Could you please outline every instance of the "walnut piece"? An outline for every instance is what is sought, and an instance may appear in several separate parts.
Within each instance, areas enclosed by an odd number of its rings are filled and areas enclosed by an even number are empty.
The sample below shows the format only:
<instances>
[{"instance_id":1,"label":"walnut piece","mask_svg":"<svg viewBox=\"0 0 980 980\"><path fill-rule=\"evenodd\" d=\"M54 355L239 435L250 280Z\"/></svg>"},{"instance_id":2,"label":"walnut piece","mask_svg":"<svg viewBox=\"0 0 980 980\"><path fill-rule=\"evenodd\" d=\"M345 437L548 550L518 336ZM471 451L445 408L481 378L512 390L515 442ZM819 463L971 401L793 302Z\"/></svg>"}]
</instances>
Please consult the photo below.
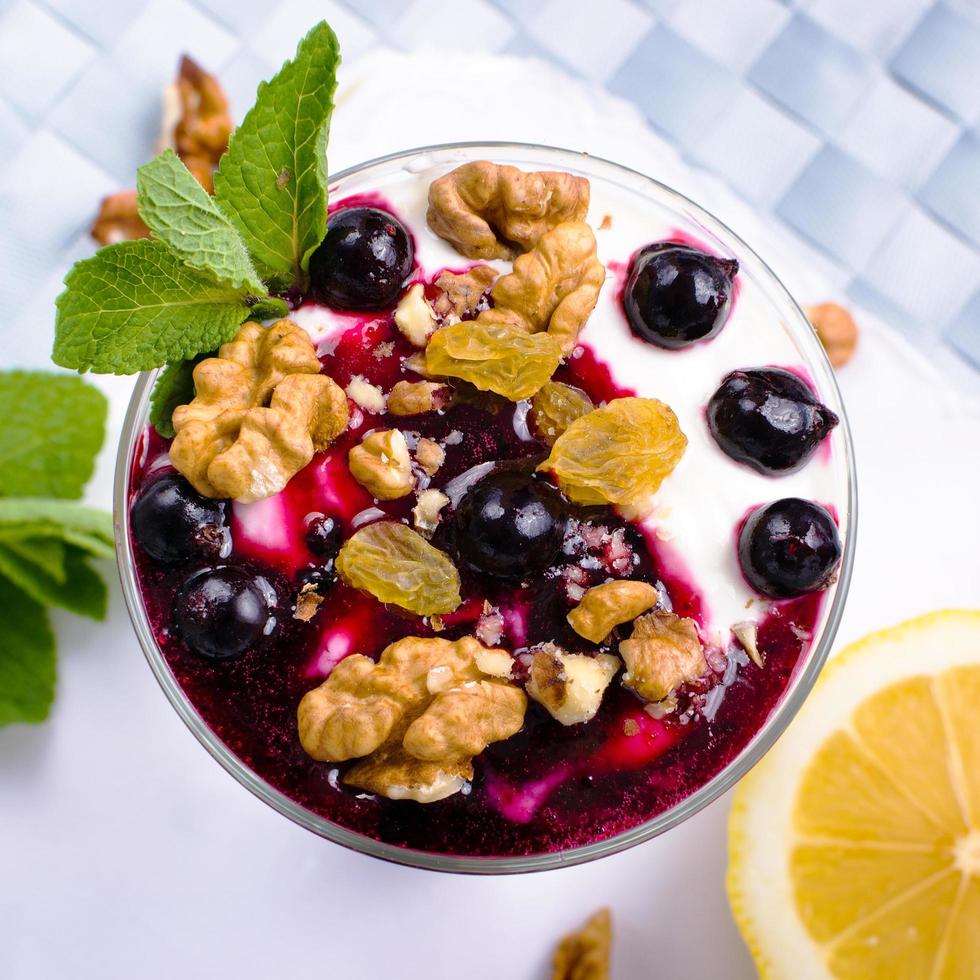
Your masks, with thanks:
<instances>
[{"instance_id":1,"label":"walnut piece","mask_svg":"<svg viewBox=\"0 0 980 980\"><path fill-rule=\"evenodd\" d=\"M681 685L696 680L706 671L707 666L696 623L691 619L679 617L670 612L658 611L636 619L632 637L619 643L619 651L627 669L622 684L632 689L643 699L650 702L660 702L667 698Z\"/></svg>"},{"instance_id":2,"label":"walnut piece","mask_svg":"<svg viewBox=\"0 0 980 980\"><path fill-rule=\"evenodd\" d=\"M425 438L421 438L416 446L415 455L418 464L429 477L434 476L445 462L446 454L442 446L433 440Z\"/></svg>"},{"instance_id":3,"label":"walnut piece","mask_svg":"<svg viewBox=\"0 0 980 980\"><path fill-rule=\"evenodd\" d=\"M387 402L388 410L391 414L398 416L408 416L421 414L429 412L439 407L440 400L437 393L446 390L446 386L435 382L411 382L402 380L396 383L389 394Z\"/></svg>"},{"instance_id":4,"label":"walnut piece","mask_svg":"<svg viewBox=\"0 0 980 980\"><path fill-rule=\"evenodd\" d=\"M441 510L450 503L450 498L437 489L425 489L418 494L417 502L412 511L414 525L419 532L427 537L431 537L439 523Z\"/></svg>"},{"instance_id":5,"label":"walnut piece","mask_svg":"<svg viewBox=\"0 0 980 980\"><path fill-rule=\"evenodd\" d=\"M449 242L466 257L481 259L511 259L517 252L531 249L543 234L562 222L583 220L588 210L590 186L587 179L560 172L523 172L514 167L476 160L461 166L433 182L429 191L428 224L435 233Z\"/></svg>"},{"instance_id":6,"label":"walnut piece","mask_svg":"<svg viewBox=\"0 0 980 980\"><path fill-rule=\"evenodd\" d=\"M99 212L90 230L91 237L101 245L108 245L127 240L150 237L149 229L139 216L136 202L137 198L136 190L125 190L107 196L102 200Z\"/></svg>"},{"instance_id":7,"label":"walnut piece","mask_svg":"<svg viewBox=\"0 0 980 980\"><path fill-rule=\"evenodd\" d=\"M396 307L394 314L395 325L411 344L417 347L424 347L437 326L433 312L425 298L423 284L417 283L409 288Z\"/></svg>"},{"instance_id":8,"label":"walnut piece","mask_svg":"<svg viewBox=\"0 0 980 980\"><path fill-rule=\"evenodd\" d=\"M828 302L805 308L805 312L824 348L833 367L838 368L849 362L855 352L858 340L858 329L854 320L849 311L838 304Z\"/></svg>"},{"instance_id":9,"label":"walnut piece","mask_svg":"<svg viewBox=\"0 0 980 980\"><path fill-rule=\"evenodd\" d=\"M590 721L599 709L605 691L620 666L619 660L612 655L603 654L593 657L582 654L569 654L552 644L546 644L534 652L526 691L532 698L542 704L557 721L566 726Z\"/></svg>"},{"instance_id":10,"label":"walnut piece","mask_svg":"<svg viewBox=\"0 0 980 980\"><path fill-rule=\"evenodd\" d=\"M608 908L602 908L595 913L581 929L563 938L554 952L552 967L552 980L609 980L612 933L611 913Z\"/></svg>"},{"instance_id":11,"label":"walnut piece","mask_svg":"<svg viewBox=\"0 0 980 980\"><path fill-rule=\"evenodd\" d=\"M216 78L203 70L188 55L181 58L177 79L163 92L163 117L158 152L171 146L193 175L209 193L213 190L213 171L227 146L232 124L227 100ZM124 190L104 198L89 234L102 246L125 240L149 237L149 230L138 214L135 190Z\"/></svg>"},{"instance_id":12,"label":"walnut piece","mask_svg":"<svg viewBox=\"0 0 980 980\"><path fill-rule=\"evenodd\" d=\"M582 221L562 223L542 236L533 249L515 260L512 272L498 279L491 292L495 307L480 314L477 322L514 325L530 333L546 331L557 339L566 355L574 348L578 336L595 307L605 276L605 269L596 256L596 243L591 228Z\"/></svg>"},{"instance_id":13,"label":"walnut piece","mask_svg":"<svg viewBox=\"0 0 980 980\"><path fill-rule=\"evenodd\" d=\"M407 637L386 647L377 663L359 654L345 657L321 685L306 694L300 703L297 716L300 741L305 751L318 761L339 762L367 756L344 775L345 783L393 798L430 802L458 791L473 774L472 759L494 741L506 739L522 728L527 698L520 689L484 674L476 662L479 654L508 654L504 651L488 651L471 636L454 641L437 638Z\"/></svg>"},{"instance_id":14,"label":"walnut piece","mask_svg":"<svg viewBox=\"0 0 980 980\"><path fill-rule=\"evenodd\" d=\"M461 273L442 272L435 281L435 285L440 291L432 305L435 313L443 319L453 318L460 319L477 313L481 304L485 303L485 294L497 276L496 270L486 265L475 265Z\"/></svg>"},{"instance_id":15,"label":"walnut piece","mask_svg":"<svg viewBox=\"0 0 980 980\"><path fill-rule=\"evenodd\" d=\"M654 606L658 602L659 595L656 589L647 583L635 581L614 581L592 587L586 591L577 607L568 614L567 619L578 634L594 643L601 643L615 626L631 621Z\"/></svg>"},{"instance_id":16,"label":"walnut piece","mask_svg":"<svg viewBox=\"0 0 980 980\"><path fill-rule=\"evenodd\" d=\"M233 126L227 99L216 77L205 71L185 54L181 59L176 85L181 112L174 129L172 142L177 154L206 190L211 193L213 189L212 173L226 149Z\"/></svg>"},{"instance_id":17,"label":"walnut piece","mask_svg":"<svg viewBox=\"0 0 980 980\"><path fill-rule=\"evenodd\" d=\"M362 409L371 414L383 414L386 409L386 400L382 390L368 381L361 375L355 375L350 380L346 389L347 396Z\"/></svg>"},{"instance_id":18,"label":"walnut piece","mask_svg":"<svg viewBox=\"0 0 980 980\"><path fill-rule=\"evenodd\" d=\"M171 462L204 496L252 501L278 493L293 475L308 464L314 452L325 449L348 424L348 410L343 391L327 376L319 374L320 365L308 334L290 320L281 320L267 328L255 323L245 323L234 340L222 346L217 356L200 362L194 369L195 397L189 404L176 407L172 417L176 436L170 448Z\"/></svg>"},{"instance_id":19,"label":"walnut piece","mask_svg":"<svg viewBox=\"0 0 980 980\"><path fill-rule=\"evenodd\" d=\"M753 621L744 621L732 625L731 632L756 666L764 668L764 658L758 647L758 624Z\"/></svg>"},{"instance_id":20,"label":"walnut piece","mask_svg":"<svg viewBox=\"0 0 980 980\"><path fill-rule=\"evenodd\" d=\"M404 434L398 429L375 431L364 437L360 444L351 449L348 456L348 463L352 476L378 500L392 500L408 495L415 488L415 479L412 473L410 456Z\"/></svg>"},{"instance_id":21,"label":"walnut piece","mask_svg":"<svg viewBox=\"0 0 980 980\"><path fill-rule=\"evenodd\" d=\"M297 596L294 611L293 618L300 621L307 622L312 620L324 600L323 596L318 592L315 583L306 583Z\"/></svg>"}]
</instances>

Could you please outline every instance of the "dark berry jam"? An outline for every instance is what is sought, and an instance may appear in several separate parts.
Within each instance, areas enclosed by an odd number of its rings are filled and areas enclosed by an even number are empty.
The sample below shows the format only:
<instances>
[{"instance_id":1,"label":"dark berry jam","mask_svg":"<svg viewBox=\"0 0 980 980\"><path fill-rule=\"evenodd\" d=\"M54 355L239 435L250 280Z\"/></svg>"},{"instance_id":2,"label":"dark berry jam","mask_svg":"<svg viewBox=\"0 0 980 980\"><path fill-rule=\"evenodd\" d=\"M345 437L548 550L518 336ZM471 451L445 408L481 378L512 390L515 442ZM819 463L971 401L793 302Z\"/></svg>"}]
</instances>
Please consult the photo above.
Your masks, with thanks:
<instances>
[{"instance_id":1,"label":"dark berry jam","mask_svg":"<svg viewBox=\"0 0 980 980\"><path fill-rule=\"evenodd\" d=\"M611 577L643 580L658 587L664 607L701 621L702 600L696 586L644 530L605 507L568 507L558 552L549 536L547 567L528 576L487 576L460 562L463 603L436 624L380 602L338 581L331 568L336 544L363 523L379 516L409 520L415 496L377 503L349 474L346 454L369 429L399 427L411 445L424 436L445 446L445 461L428 485L458 495L481 463L528 473L549 451L528 428L527 406L473 392L438 412L400 418L357 412L349 429L272 499L227 508L233 549L221 560L262 582L272 605L269 634L238 658L210 660L189 650L173 617L174 601L187 579L209 565L207 554L174 564L156 561L133 543L146 612L167 662L189 700L217 736L260 777L302 806L348 829L388 843L433 852L476 856L533 854L587 845L633 828L683 800L729 764L770 716L806 650L822 604L819 593L774 603L759 627L758 645L766 659L762 670L737 648L706 651L711 671L704 680L681 690L676 712L655 719L618 679L609 686L597 716L588 724L563 727L532 700L521 733L491 746L477 760L471 790L428 805L369 796L342 786L343 765L315 762L301 749L296 726L297 704L348 653L377 656L387 644L409 635L455 638L478 632L489 602L502 635L499 644L519 656L524 648L550 640L574 652L614 651L628 626L615 631L602 646L575 635L565 618L584 590ZM413 351L384 314L349 318L349 327L322 356L323 369L344 388L356 374L388 391L398 380L420 380L403 363ZM634 393L617 385L609 369L588 347L580 347L555 377L586 391L595 404ZM132 470L130 497L167 471L167 442L148 429ZM297 595L303 589L314 588L323 600L309 623L292 617ZM433 543L452 552L452 521L437 530Z\"/></svg>"}]
</instances>

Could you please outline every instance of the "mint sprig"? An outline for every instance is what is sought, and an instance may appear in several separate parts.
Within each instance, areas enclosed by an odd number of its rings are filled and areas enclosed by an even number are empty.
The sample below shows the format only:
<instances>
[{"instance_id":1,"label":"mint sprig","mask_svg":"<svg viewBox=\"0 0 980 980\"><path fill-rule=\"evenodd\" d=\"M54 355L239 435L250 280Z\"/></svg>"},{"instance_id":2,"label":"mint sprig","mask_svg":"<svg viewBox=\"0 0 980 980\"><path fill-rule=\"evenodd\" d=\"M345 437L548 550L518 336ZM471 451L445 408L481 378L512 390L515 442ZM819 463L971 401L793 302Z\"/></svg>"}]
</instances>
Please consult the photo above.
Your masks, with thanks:
<instances>
[{"instance_id":1,"label":"mint sprig","mask_svg":"<svg viewBox=\"0 0 980 980\"><path fill-rule=\"evenodd\" d=\"M137 204L140 215L155 238L165 243L187 265L211 274L216 279L235 287L243 287L256 297L265 297L268 291L254 268L244 241L235 227L171 149L167 149L137 171Z\"/></svg>"},{"instance_id":2,"label":"mint sprig","mask_svg":"<svg viewBox=\"0 0 980 980\"><path fill-rule=\"evenodd\" d=\"M338 40L328 24L321 22L300 42L295 59L287 63L270 82L259 84L256 103L230 138L228 150L214 175L215 194L218 204L241 233L262 277L280 289L302 281L311 252L322 242L326 227L327 185L326 147L340 57Z\"/></svg>"},{"instance_id":3,"label":"mint sprig","mask_svg":"<svg viewBox=\"0 0 980 980\"><path fill-rule=\"evenodd\" d=\"M75 501L93 472L95 458L103 441L107 404L104 396L81 379L41 372L0 371L0 474L0 725L18 721L35 722L45 719L55 692L55 644L46 609L54 605L97 620L105 617L107 592L103 579L89 563L91 558L109 558L113 552L113 532L111 516Z\"/></svg>"},{"instance_id":4,"label":"mint sprig","mask_svg":"<svg viewBox=\"0 0 980 980\"><path fill-rule=\"evenodd\" d=\"M326 230L327 176L325 152L339 60L338 40L326 23L320 23L301 41L296 54L271 81L259 86L256 104L233 135L215 177L216 196L210 198L171 151L166 151L138 171L138 208L154 238L109 245L71 269L57 303L54 362L81 371L127 374L188 360L233 338L245 319L270 319L287 315L288 305L268 292L304 287L309 256L322 240Z\"/></svg>"}]
</instances>

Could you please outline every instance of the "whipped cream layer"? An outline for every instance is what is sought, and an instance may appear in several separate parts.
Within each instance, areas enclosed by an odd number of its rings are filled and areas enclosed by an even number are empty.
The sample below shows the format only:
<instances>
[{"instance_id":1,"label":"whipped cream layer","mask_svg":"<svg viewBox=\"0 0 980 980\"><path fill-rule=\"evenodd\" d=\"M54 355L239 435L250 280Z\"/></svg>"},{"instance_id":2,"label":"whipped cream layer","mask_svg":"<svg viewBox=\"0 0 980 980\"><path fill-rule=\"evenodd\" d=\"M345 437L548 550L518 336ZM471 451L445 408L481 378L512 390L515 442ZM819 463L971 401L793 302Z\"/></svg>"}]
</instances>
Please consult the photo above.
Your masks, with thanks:
<instances>
[{"instance_id":1,"label":"whipped cream layer","mask_svg":"<svg viewBox=\"0 0 980 980\"><path fill-rule=\"evenodd\" d=\"M839 427L799 472L776 478L763 476L725 456L711 436L705 418L705 404L728 372L741 368L780 366L802 375L833 410L839 410L835 391L822 391L813 381L823 372L811 369L810 354L793 334L802 327L791 305L770 296L773 287L760 262L735 241L722 241L690 215L653 200L646 186L635 190L588 173L591 184L590 222L608 275L595 309L579 339L610 367L615 381L642 396L657 398L671 405L689 442L684 457L656 494L653 512L644 523L656 540L658 557L667 572L685 579L701 596L705 638L724 647L732 624L761 619L770 604L747 586L737 562L736 531L747 511L758 505L789 496L811 499L829 508L839 518L842 541L847 535L847 466L843 430ZM734 256L740 263L735 299L726 325L715 339L680 351L663 350L633 335L620 305L620 294L631 254L649 242L678 238L718 255ZM431 182L464 160L444 151L411 158L403 167L352 175L330 188L334 205L353 195L381 195L415 236L416 259L427 281L443 268L458 270L473 264L430 230L426 223L427 197ZM349 317L310 303L291 316L323 346L352 324ZM531 164L504 153L491 159L528 169L569 169L560 162ZM490 262L501 274L510 270L510 262ZM830 602L824 604L821 617L827 616Z\"/></svg>"}]
</instances>

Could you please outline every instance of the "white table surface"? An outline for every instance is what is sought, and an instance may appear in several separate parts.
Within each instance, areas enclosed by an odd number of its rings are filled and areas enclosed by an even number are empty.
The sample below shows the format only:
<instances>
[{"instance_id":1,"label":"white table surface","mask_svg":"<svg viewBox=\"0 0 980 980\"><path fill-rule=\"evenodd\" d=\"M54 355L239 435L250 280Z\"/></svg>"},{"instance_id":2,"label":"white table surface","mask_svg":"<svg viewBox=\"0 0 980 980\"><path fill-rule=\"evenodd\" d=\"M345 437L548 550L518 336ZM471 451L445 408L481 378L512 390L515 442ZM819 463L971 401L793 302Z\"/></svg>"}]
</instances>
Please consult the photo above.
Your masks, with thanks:
<instances>
[{"instance_id":1,"label":"white table surface","mask_svg":"<svg viewBox=\"0 0 980 980\"><path fill-rule=\"evenodd\" d=\"M591 865L542 874L492 879L441 875L388 865L342 849L296 827L247 793L215 764L181 723L156 685L133 636L111 566L105 566L114 588L105 625L57 614L60 655L58 698L48 724L0 730L0 978L332 977L337 978L426 977L543 979L554 941L602 903L613 907L615 918L614 977L748 978L755 974L728 911L724 889L726 797L666 836ZM850 597L839 637L843 643L888 623L943 606L980 606L976 554L980 539L980 405L887 330L865 316L859 356L839 375L857 446L860 493L858 552ZM726 220L757 248L804 303L829 298L808 259L794 254L717 185L685 170L669 147L647 131L633 110L540 66L482 58L424 63L371 55L347 76L332 135L331 170L403 146L460 139L508 138L580 147L642 169L691 194ZM112 429L89 497L108 506L114 446L132 381L98 379L112 399ZM41 306L30 350L40 351L51 337L51 317ZM44 361L15 339L3 362ZM497 96L474 115L475 94L491 85Z\"/></svg>"}]
</instances>

